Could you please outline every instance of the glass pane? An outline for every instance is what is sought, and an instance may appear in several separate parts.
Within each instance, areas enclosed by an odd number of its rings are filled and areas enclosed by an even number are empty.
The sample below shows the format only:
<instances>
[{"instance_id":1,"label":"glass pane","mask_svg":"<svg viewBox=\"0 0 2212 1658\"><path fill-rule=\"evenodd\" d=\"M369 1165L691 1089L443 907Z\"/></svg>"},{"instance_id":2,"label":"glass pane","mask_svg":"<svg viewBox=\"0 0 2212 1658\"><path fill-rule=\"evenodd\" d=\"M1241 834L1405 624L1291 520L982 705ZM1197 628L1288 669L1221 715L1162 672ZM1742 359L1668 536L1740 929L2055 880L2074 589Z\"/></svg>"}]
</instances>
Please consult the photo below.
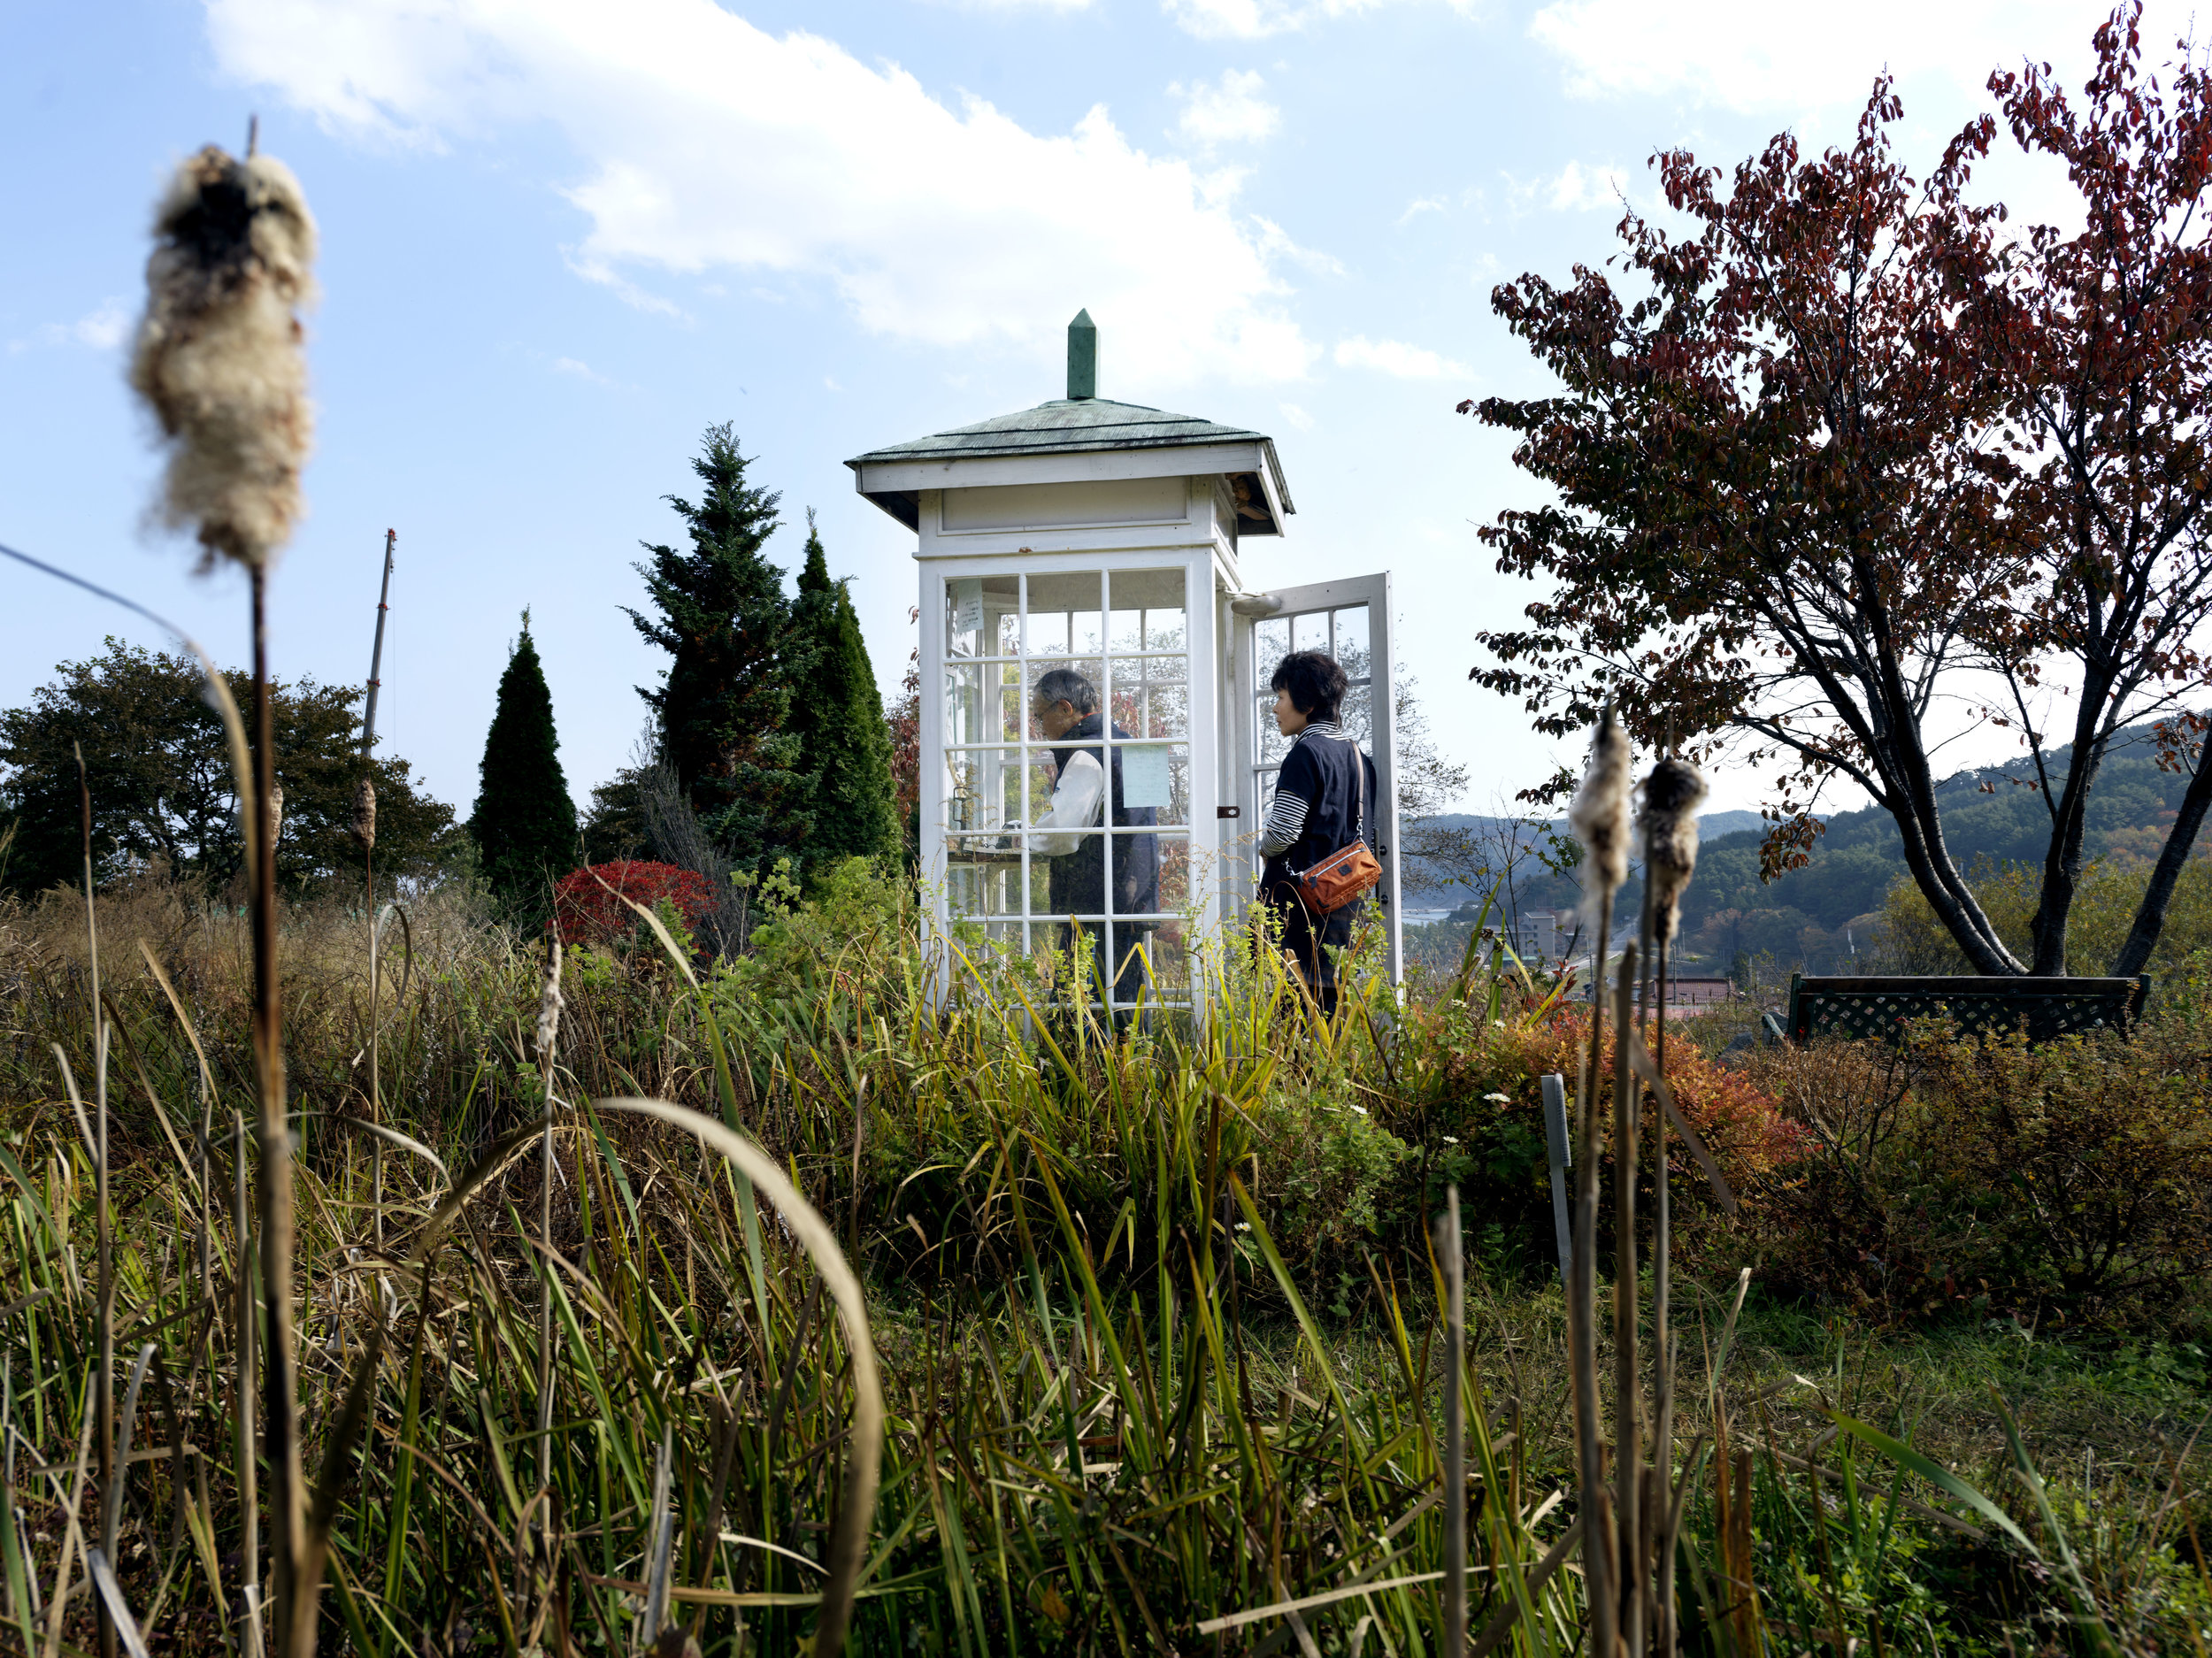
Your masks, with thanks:
<instances>
[{"instance_id":1,"label":"glass pane","mask_svg":"<svg viewBox=\"0 0 2212 1658\"><path fill-rule=\"evenodd\" d=\"M1096 917L1103 915L1105 898L1103 835L1097 832L1084 833L1048 830L1033 833L1029 837L1033 866L1031 914L1038 918L1064 918L1071 915Z\"/></svg>"},{"instance_id":2,"label":"glass pane","mask_svg":"<svg viewBox=\"0 0 2212 1658\"><path fill-rule=\"evenodd\" d=\"M1274 695L1269 692L1259 700L1256 713L1259 759L1264 764L1279 764L1289 748L1288 741L1281 735L1274 713Z\"/></svg>"},{"instance_id":3,"label":"glass pane","mask_svg":"<svg viewBox=\"0 0 2212 1658\"><path fill-rule=\"evenodd\" d=\"M944 741L949 746L971 745L993 740L986 724L985 675L989 671L975 665L955 665L946 670Z\"/></svg>"},{"instance_id":4,"label":"glass pane","mask_svg":"<svg viewBox=\"0 0 2212 1658\"><path fill-rule=\"evenodd\" d=\"M1190 957L1181 923L1174 919L1162 923L1146 940L1145 963L1148 971L1142 1001L1147 1006L1187 1004L1191 998L1191 974Z\"/></svg>"},{"instance_id":5,"label":"glass pane","mask_svg":"<svg viewBox=\"0 0 2212 1658\"><path fill-rule=\"evenodd\" d=\"M1356 680L1369 676L1371 668L1368 607L1361 605L1333 612L1334 656L1349 679Z\"/></svg>"},{"instance_id":6,"label":"glass pane","mask_svg":"<svg viewBox=\"0 0 2212 1658\"><path fill-rule=\"evenodd\" d=\"M1160 841L1159 909L1164 912L1178 912L1190 903L1190 844L1186 837L1163 835Z\"/></svg>"},{"instance_id":7,"label":"glass pane","mask_svg":"<svg viewBox=\"0 0 2212 1658\"><path fill-rule=\"evenodd\" d=\"M1101 573L1093 572L1029 576L1026 609L1030 654L1095 654L1103 649Z\"/></svg>"},{"instance_id":8,"label":"glass pane","mask_svg":"<svg viewBox=\"0 0 2212 1658\"><path fill-rule=\"evenodd\" d=\"M1102 703L1104 676L1103 663L1097 657L1075 657L1032 662L1027 668L1030 690L1027 727L1032 742L1050 741L1037 717L1036 703L1041 696L1053 702L1064 701L1079 712L1087 703L1094 710Z\"/></svg>"},{"instance_id":9,"label":"glass pane","mask_svg":"<svg viewBox=\"0 0 2212 1658\"><path fill-rule=\"evenodd\" d=\"M1010 647L1018 637L1018 578L1011 576L953 579L946 582L946 649L949 656L969 657L989 654L1010 654Z\"/></svg>"},{"instance_id":10,"label":"glass pane","mask_svg":"<svg viewBox=\"0 0 2212 1658\"><path fill-rule=\"evenodd\" d=\"M996 671L1000 677L997 695L999 724L995 740L1010 743L1021 741L1026 723L1026 693L1020 681L1018 665L1011 664L998 664Z\"/></svg>"},{"instance_id":11,"label":"glass pane","mask_svg":"<svg viewBox=\"0 0 2212 1658\"><path fill-rule=\"evenodd\" d=\"M1056 781L1056 767L1049 749L1033 748L1027 751L1028 758L1025 776L1024 792L1025 805L1020 815L1025 825L1033 825L1043 822L1049 809Z\"/></svg>"},{"instance_id":12,"label":"glass pane","mask_svg":"<svg viewBox=\"0 0 2212 1658\"><path fill-rule=\"evenodd\" d=\"M1287 618L1278 618L1259 621L1255 626L1254 662L1256 685L1263 689L1266 687L1279 664L1290 649L1289 623Z\"/></svg>"},{"instance_id":13,"label":"glass pane","mask_svg":"<svg viewBox=\"0 0 2212 1658\"><path fill-rule=\"evenodd\" d=\"M1181 649L1185 639L1185 572L1179 569L1112 572L1110 577L1111 605L1110 649L1118 653Z\"/></svg>"},{"instance_id":14,"label":"glass pane","mask_svg":"<svg viewBox=\"0 0 2212 1658\"><path fill-rule=\"evenodd\" d=\"M983 870L975 864L954 862L948 868L946 876L948 905L951 916L955 920L981 913ZM956 860L959 855L956 849L954 856Z\"/></svg>"},{"instance_id":15,"label":"glass pane","mask_svg":"<svg viewBox=\"0 0 2212 1658\"><path fill-rule=\"evenodd\" d=\"M1364 752L1370 748L1372 726L1372 687L1366 685L1356 685L1348 690L1340 710L1340 724L1343 733L1359 745Z\"/></svg>"},{"instance_id":16,"label":"glass pane","mask_svg":"<svg viewBox=\"0 0 2212 1658\"><path fill-rule=\"evenodd\" d=\"M1121 805L1125 811L1150 810L1154 814L1152 824L1187 824L1189 805L1189 762L1187 744L1133 742L1116 745L1122 775Z\"/></svg>"},{"instance_id":17,"label":"glass pane","mask_svg":"<svg viewBox=\"0 0 2212 1658\"><path fill-rule=\"evenodd\" d=\"M1019 817L1020 750L1009 748L954 751L946 757L949 786L946 804L946 828L949 835L973 837L961 844L969 852L983 849L987 838L1002 834L1010 817Z\"/></svg>"},{"instance_id":18,"label":"glass pane","mask_svg":"<svg viewBox=\"0 0 2212 1658\"><path fill-rule=\"evenodd\" d=\"M1139 738L1179 738L1189 735L1189 692L1182 657L1148 657L1128 660L1116 659L1111 663L1113 720L1120 732Z\"/></svg>"},{"instance_id":19,"label":"glass pane","mask_svg":"<svg viewBox=\"0 0 2212 1658\"><path fill-rule=\"evenodd\" d=\"M1318 650L1327 654L1333 645L1330 634L1328 611L1302 613L1292 618L1292 649L1295 650Z\"/></svg>"}]
</instances>

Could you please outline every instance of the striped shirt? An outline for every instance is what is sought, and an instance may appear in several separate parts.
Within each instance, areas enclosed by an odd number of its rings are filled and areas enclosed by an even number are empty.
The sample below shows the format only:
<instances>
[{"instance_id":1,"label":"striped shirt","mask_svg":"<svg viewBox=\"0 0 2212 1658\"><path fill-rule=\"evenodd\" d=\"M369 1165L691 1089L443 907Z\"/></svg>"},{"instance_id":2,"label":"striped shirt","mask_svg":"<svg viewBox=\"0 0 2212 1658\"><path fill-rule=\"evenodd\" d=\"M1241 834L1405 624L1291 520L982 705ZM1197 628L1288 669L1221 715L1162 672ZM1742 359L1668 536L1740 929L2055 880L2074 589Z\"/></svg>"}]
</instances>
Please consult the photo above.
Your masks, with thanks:
<instances>
[{"instance_id":1,"label":"striped shirt","mask_svg":"<svg viewBox=\"0 0 2212 1658\"><path fill-rule=\"evenodd\" d=\"M1262 857L1273 858L1289 850L1301 838L1313 802L1277 787L1257 848ZM1347 741L1337 721L1316 718L1293 741L1293 746L1316 736Z\"/></svg>"}]
</instances>

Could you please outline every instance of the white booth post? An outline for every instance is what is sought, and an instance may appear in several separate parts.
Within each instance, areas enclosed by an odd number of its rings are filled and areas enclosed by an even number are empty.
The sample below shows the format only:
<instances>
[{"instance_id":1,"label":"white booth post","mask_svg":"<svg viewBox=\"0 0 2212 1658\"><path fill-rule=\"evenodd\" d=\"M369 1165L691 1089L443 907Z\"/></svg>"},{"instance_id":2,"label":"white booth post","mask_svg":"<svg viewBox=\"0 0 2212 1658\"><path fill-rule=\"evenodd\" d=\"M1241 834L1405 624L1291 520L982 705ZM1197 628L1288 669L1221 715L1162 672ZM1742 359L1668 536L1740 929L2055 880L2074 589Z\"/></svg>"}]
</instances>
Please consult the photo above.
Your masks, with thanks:
<instances>
[{"instance_id":1,"label":"white booth post","mask_svg":"<svg viewBox=\"0 0 2212 1658\"><path fill-rule=\"evenodd\" d=\"M1245 588L1239 552L1247 537L1279 534L1292 507L1272 440L1262 434L1095 397L1096 334L1086 311L1069 328L1068 397L851 460L859 492L917 533L920 579L921 864L941 957L940 992L949 995L964 961L984 973L996 958L1091 952L1090 976L1118 1014L1135 1007L1196 1009L1205 995L1198 949L1249 903L1258 864L1253 848L1286 744L1275 730L1267 679L1289 649L1316 648L1333 653L1353 682L1343 721L1379 768L1377 841L1386 874L1379 893L1394 980L1401 968L1387 574L1261 594ZM1054 793L1056 747L1104 748L1121 772L1120 808L1079 833L1038 833ZM1056 745L1040 726L1032 702L1040 680L1071 669L1094 687L1102 729ZM1146 901L1122 911L1120 891L1134 887Z\"/></svg>"}]
</instances>

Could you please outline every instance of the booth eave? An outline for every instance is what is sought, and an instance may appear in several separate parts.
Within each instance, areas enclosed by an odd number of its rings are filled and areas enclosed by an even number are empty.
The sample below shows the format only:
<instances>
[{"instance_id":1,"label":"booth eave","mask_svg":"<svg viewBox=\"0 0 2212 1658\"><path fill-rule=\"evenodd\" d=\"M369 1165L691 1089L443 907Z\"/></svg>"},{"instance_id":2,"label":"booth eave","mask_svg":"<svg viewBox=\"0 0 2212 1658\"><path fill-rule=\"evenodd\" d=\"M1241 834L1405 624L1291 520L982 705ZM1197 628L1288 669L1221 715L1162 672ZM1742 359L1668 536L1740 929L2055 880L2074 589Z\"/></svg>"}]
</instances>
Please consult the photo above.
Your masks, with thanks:
<instances>
[{"instance_id":1,"label":"booth eave","mask_svg":"<svg viewBox=\"0 0 2212 1658\"><path fill-rule=\"evenodd\" d=\"M1113 452L1211 449L1215 454L1192 457L1194 472L1217 470L1248 477L1249 498L1264 504L1268 521L1249 523L1244 534L1279 534L1284 517L1294 512L1273 441L1263 434L1137 405L1089 398L1058 400L995 418L869 452L847 462L855 472L857 491L910 529L919 530L920 477L928 476L932 487L961 487L963 471L977 484L1004 480L975 474L1005 472L1003 465L968 466L968 463L1001 463Z\"/></svg>"}]
</instances>

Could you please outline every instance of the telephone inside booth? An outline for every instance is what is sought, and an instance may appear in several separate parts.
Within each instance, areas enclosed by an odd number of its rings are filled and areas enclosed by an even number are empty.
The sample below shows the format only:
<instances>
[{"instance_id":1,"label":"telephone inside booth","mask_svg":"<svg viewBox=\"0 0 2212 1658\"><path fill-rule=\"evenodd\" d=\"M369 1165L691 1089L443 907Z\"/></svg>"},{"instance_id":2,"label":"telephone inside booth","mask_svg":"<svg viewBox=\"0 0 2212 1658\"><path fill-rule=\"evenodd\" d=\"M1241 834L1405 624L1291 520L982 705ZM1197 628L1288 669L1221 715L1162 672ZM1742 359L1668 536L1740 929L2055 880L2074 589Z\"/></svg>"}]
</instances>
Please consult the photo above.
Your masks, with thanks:
<instances>
[{"instance_id":1,"label":"telephone inside booth","mask_svg":"<svg viewBox=\"0 0 2212 1658\"><path fill-rule=\"evenodd\" d=\"M1279 534L1293 509L1272 441L1260 433L1095 397L1095 334L1086 312L1071 326L1068 397L870 453L850 461L859 492L917 533L920 583L923 877L941 960L940 994L1013 957L1071 960L1117 1017L1144 1008L1195 1010L1204 996L1196 951L1225 924L1240 920L1257 885L1256 841L1283 753L1266 682L1285 652L1313 647L1335 654L1352 684L1341 722L1378 768L1376 844L1386 873L1378 898L1394 979L1401 968L1386 574L1256 594L1244 587L1239 555L1245 538Z\"/></svg>"}]
</instances>

